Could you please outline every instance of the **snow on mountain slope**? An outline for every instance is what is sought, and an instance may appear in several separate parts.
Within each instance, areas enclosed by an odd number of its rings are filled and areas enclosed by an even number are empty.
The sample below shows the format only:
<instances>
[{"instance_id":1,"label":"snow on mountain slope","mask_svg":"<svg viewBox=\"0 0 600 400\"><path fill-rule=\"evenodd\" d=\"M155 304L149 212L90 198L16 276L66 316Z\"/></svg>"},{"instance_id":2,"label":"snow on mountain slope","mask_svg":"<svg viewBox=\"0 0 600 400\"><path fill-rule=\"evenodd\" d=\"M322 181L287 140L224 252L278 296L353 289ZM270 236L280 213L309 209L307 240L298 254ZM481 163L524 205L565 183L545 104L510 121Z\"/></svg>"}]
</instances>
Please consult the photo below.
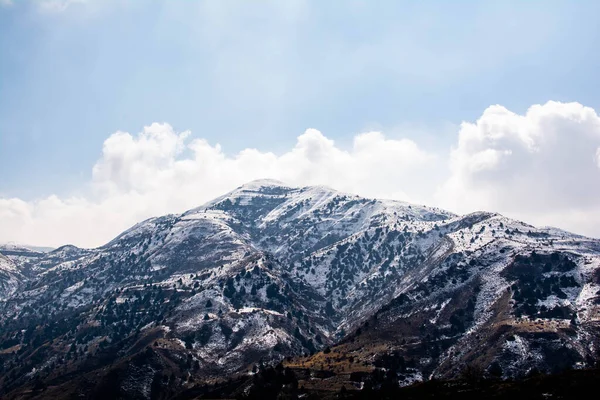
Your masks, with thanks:
<instances>
[{"instance_id":1,"label":"snow on mountain slope","mask_svg":"<svg viewBox=\"0 0 600 400\"><path fill-rule=\"evenodd\" d=\"M0 244L0 251L25 251L42 253L46 253L55 249L51 247L41 246L35 246L17 243L18 242L9 242Z\"/></svg>"},{"instance_id":2,"label":"snow on mountain slope","mask_svg":"<svg viewBox=\"0 0 600 400\"><path fill-rule=\"evenodd\" d=\"M403 356L415 363L410 376L454 376L459 365L476 360L485 368L497 361L509 375L521 373L532 365L545 369L560 346L574 348L567 359L585 366L594 358L599 322L600 242L553 228L537 228L494 213L481 212L460 216L438 209L389 200L368 199L322 187L293 188L269 179L248 183L206 204L179 215L168 215L142 221L97 250L65 246L9 267L27 269L26 278L12 277L0 306L0 351L16 346L28 355L50 340L54 349L25 367L17 358L9 358L5 364L15 377L9 384L18 387L28 384L24 374L33 369L41 380L103 357L129 357L145 347L136 343L152 343L152 363L180 364L181 372L206 379L242 372L254 364L315 351L349 337L356 337L366 364L382 361L381 348L390 348L388 357ZM521 350L541 347L534 361L512 362ZM545 322L540 332L554 332L553 340L540 339L529 330L540 319ZM477 358L475 350L486 356Z\"/></svg>"},{"instance_id":3,"label":"snow on mountain slope","mask_svg":"<svg viewBox=\"0 0 600 400\"><path fill-rule=\"evenodd\" d=\"M13 261L1 254L0 255L0 301L9 297L15 293L18 289L22 282L24 278L21 274L16 266Z\"/></svg>"},{"instance_id":4,"label":"snow on mountain slope","mask_svg":"<svg viewBox=\"0 0 600 400\"><path fill-rule=\"evenodd\" d=\"M39 259L43 257L47 251L41 251L41 249L48 250L47 248L34 248L14 243L7 243L5 244L0 244L0 253L11 260L19 268L20 272L26 275L30 275L32 273L31 268Z\"/></svg>"},{"instance_id":5,"label":"snow on mountain slope","mask_svg":"<svg viewBox=\"0 0 600 400\"><path fill-rule=\"evenodd\" d=\"M444 221L424 236L428 238L423 243L434 243L429 252L421 245L426 257L400 278L391 302L375 312L358 314L350 312L351 320L369 315L355 332L327 355L318 354L315 358L338 369L343 368L334 361L341 354L354 357L355 361L373 367L389 368L405 384L428 377L456 377L469 366L485 373L494 373L509 377L522 376L531 371L555 372L565 368L578 368L595 365L600 347L600 241L553 229L541 229L492 213L475 213ZM313 365L310 359L299 364L304 367Z\"/></svg>"}]
</instances>

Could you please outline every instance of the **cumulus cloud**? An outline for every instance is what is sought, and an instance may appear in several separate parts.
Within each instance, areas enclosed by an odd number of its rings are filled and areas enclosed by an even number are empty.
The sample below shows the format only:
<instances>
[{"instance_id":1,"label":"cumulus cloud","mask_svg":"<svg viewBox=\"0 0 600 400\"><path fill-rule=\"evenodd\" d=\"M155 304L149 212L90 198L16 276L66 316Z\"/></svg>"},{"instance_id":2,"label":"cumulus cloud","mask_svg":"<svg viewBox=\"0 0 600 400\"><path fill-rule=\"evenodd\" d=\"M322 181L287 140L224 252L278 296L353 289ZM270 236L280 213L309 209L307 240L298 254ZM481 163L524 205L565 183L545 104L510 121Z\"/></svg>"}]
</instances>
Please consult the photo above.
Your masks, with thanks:
<instances>
[{"instance_id":1,"label":"cumulus cloud","mask_svg":"<svg viewBox=\"0 0 600 400\"><path fill-rule=\"evenodd\" d=\"M323 185L369 197L392 198L439 206L463 213L479 210L497 211L538 225L551 225L594 236L600 235L600 119L594 110L576 103L549 102L543 105L534 105L523 115L516 114L501 106L490 106L475 123L462 123L453 149L436 154L425 150L412 140L385 137L380 131L356 134L350 147L345 149L315 129L309 129L299 136L291 149L279 155L250 147L230 156L218 145L193 136L190 132L176 132L170 125L154 123L135 135L118 131L105 140L100 158L93 167L89 189L84 196L60 197L54 195L35 201L0 197L0 241L14 241L44 245L74 244L89 247L103 244L131 225L148 217L184 211L197 206L251 180L265 178L278 179L292 185Z\"/></svg>"},{"instance_id":2,"label":"cumulus cloud","mask_svg":"<svg viewBox=\"0 0 600 400\"><path fill-rule=\"evenodd\" d=\"M577 103L548 102L530 107L524 115L518 115L499 105L488 107L476 123L463 123L459 131L457 145L451 151L449 164L451 175L438 192L436 198L438 204L460 212L466 212L478 209L494 210L540 225L550 224L592 235L600 235L600 230L596 227L600 221L600 173L598 159L598 147L600 143L600 119L594 110Z\"/></svg>"},{"instance_id":3,"label":"cumulus cloud","mask_svg":"<svg viewBox=\"0 0 600 400\"><path fill-rule=\"evenodd\" d=\"M28 202L18 199L0 199L0 241L14 241L55 245L73 243L83 246L101 245L131 225L143 219L168 213L181 212L199 205L251 180L263 178L279 179L292 185L328 185L337 189L372 196L392 197L415 200L399 188L415 188L413 196L426 193L416 189L422 176L435 177L435 166L440 163L437 157L422 150L413 141L389 139L379 132L370 132L357 135L350 150L344 150L317 130L309 129L300 136L292 149L280 155L253 149L246 149L234 155L226 155L218 144L212 145L203 139L190 139L190 132L175 132L169 124L154 124L146 127L136 136L123 132L116 132L104 141L101 158L94 164L88 197L60 198L54 195L41 200Z\"/></svg>"}]
</instances>

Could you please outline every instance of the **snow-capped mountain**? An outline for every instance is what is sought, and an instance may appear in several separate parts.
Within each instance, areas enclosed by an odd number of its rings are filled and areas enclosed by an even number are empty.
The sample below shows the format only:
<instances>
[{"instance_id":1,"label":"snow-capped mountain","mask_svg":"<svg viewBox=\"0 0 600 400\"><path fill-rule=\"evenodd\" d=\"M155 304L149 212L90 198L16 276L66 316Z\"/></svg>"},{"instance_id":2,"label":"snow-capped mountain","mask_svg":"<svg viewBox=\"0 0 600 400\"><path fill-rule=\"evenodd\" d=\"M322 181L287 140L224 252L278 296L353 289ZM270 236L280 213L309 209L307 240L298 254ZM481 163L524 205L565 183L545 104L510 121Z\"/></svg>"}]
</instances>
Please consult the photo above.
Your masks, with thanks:
<instances>
[{"instance_id":1,"label":"snow-capped mountain","mask_svg":"<svg viewBox=\"0 0 600 400\"><path fill-rule=\"evenodd\" d=\"M327 347L327 354L286 361L292 367L314 367L325 358L334 364L341 353L353 356L365 371L395 364L399 380L405 383L434 376L452 377L468 364L514 377L532 370L591 365L597 358L600 310L600 241L549 228L538 228L492 213L483 212L460 216L440 209L388 200L368 199L322 187L293 188L275 180L254 181L206 204L181 214L153 218L139 223L102 247L87 250L67 245L47 253L8 251L0 259L0 394L16 394L39 382L65 390L67 376L75 391L93 390L80 382L94 382L102 390L117 387L122 395L149 398L153 390L172 394L192 389L201 383L251 370L255 364L311 354ZM351 373L340 365L339 374Z\"/></svg>"},{"instance_id":2,"label":"snow-capped mountain","mask_svg":"<svg viewBox=\"0 0 600 400\"><path fill-rule=\"evenodd\" d=\"M51 251L55 248L43 246L36 246L26 245L15 242L8 242L6 243L0 243L0 251L7 252L27 252L46 253Z\"/></svg>"}]
</instances>

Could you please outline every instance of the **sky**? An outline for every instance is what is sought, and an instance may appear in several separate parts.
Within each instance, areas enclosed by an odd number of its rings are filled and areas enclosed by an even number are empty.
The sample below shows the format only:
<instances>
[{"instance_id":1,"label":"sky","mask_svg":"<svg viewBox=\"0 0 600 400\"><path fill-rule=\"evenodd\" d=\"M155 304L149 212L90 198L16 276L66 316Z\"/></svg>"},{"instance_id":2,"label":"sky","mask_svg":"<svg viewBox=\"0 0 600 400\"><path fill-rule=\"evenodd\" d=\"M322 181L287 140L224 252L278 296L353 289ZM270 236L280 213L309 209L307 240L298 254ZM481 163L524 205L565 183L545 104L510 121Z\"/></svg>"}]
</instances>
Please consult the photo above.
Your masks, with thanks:
<instances>
[{"instance_id":1,"label":"sky","mask_svg":"<svg viewBox=\"0 0 600 400\"><path fill-rule=\"evenodd\" d=\"M277 178L291 185L322 185L366 196L400 199L466 213L478 210L495 211L537 225L549 225L600 238L600 51L599 1L319 1L285 0L236 1L0 0L0 241L52 246L69 243L85 247L99 246L142 219L191 209L248 181L261 178Z\"/></svg>"}]
</instances>

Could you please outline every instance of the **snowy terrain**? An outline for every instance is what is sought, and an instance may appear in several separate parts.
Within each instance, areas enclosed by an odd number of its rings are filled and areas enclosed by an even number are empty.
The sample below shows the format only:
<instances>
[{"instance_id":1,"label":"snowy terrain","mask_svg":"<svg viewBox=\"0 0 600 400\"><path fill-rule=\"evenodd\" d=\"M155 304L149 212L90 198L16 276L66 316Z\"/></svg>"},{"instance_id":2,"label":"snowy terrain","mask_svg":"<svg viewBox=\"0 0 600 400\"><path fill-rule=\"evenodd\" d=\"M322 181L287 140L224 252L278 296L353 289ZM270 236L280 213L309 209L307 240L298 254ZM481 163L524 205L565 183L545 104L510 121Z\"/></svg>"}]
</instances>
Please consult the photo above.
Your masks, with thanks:
<instances>
[{"instance_id":1,"label":"snowy terrain","mask_svg":"<svg viewBox=\"0 0 600 400\"><path fill-rule=\"evenodd\" d=\"M21 247L0 249L0 348L4 371L14 371L10 387L28 384L26 379L49 379L79 363L90 362L107 348L124 357L146 338L160 360L169 359L190 376L215 377L246 371L257 363L276 361L292 355L310 354L339 342L380 313L382 329L389 329L400 340L424 344L424 335L435 335L445 343L432 354L423 355L406 381L433 375L450 376L459 372L453 367L472 359L482 363L499 362L506 374L514 375L551 364L549 353L567 345L574 365L588 365L597 353L600 279L600 241L551 228L537 228L495 213L481 212L461 216L439 209L390 200L368 199L322 187L293 188L273 180L254 181L206 204L179 215L168 215L143 221L96 250L65 246L45 253ZM490 344L489 358L476 358L472 352L501 325L503 333ZM17 372L24 368L20 357L10 355L14 349L27 356L46 343L52 343L52 348L27 361L28 377ZM531 332L539 326L553 338L542 343ZM401 324L413 320L421 330ZM134 373L149 374L143 367Z\"/></svg>"}]
</instances>

